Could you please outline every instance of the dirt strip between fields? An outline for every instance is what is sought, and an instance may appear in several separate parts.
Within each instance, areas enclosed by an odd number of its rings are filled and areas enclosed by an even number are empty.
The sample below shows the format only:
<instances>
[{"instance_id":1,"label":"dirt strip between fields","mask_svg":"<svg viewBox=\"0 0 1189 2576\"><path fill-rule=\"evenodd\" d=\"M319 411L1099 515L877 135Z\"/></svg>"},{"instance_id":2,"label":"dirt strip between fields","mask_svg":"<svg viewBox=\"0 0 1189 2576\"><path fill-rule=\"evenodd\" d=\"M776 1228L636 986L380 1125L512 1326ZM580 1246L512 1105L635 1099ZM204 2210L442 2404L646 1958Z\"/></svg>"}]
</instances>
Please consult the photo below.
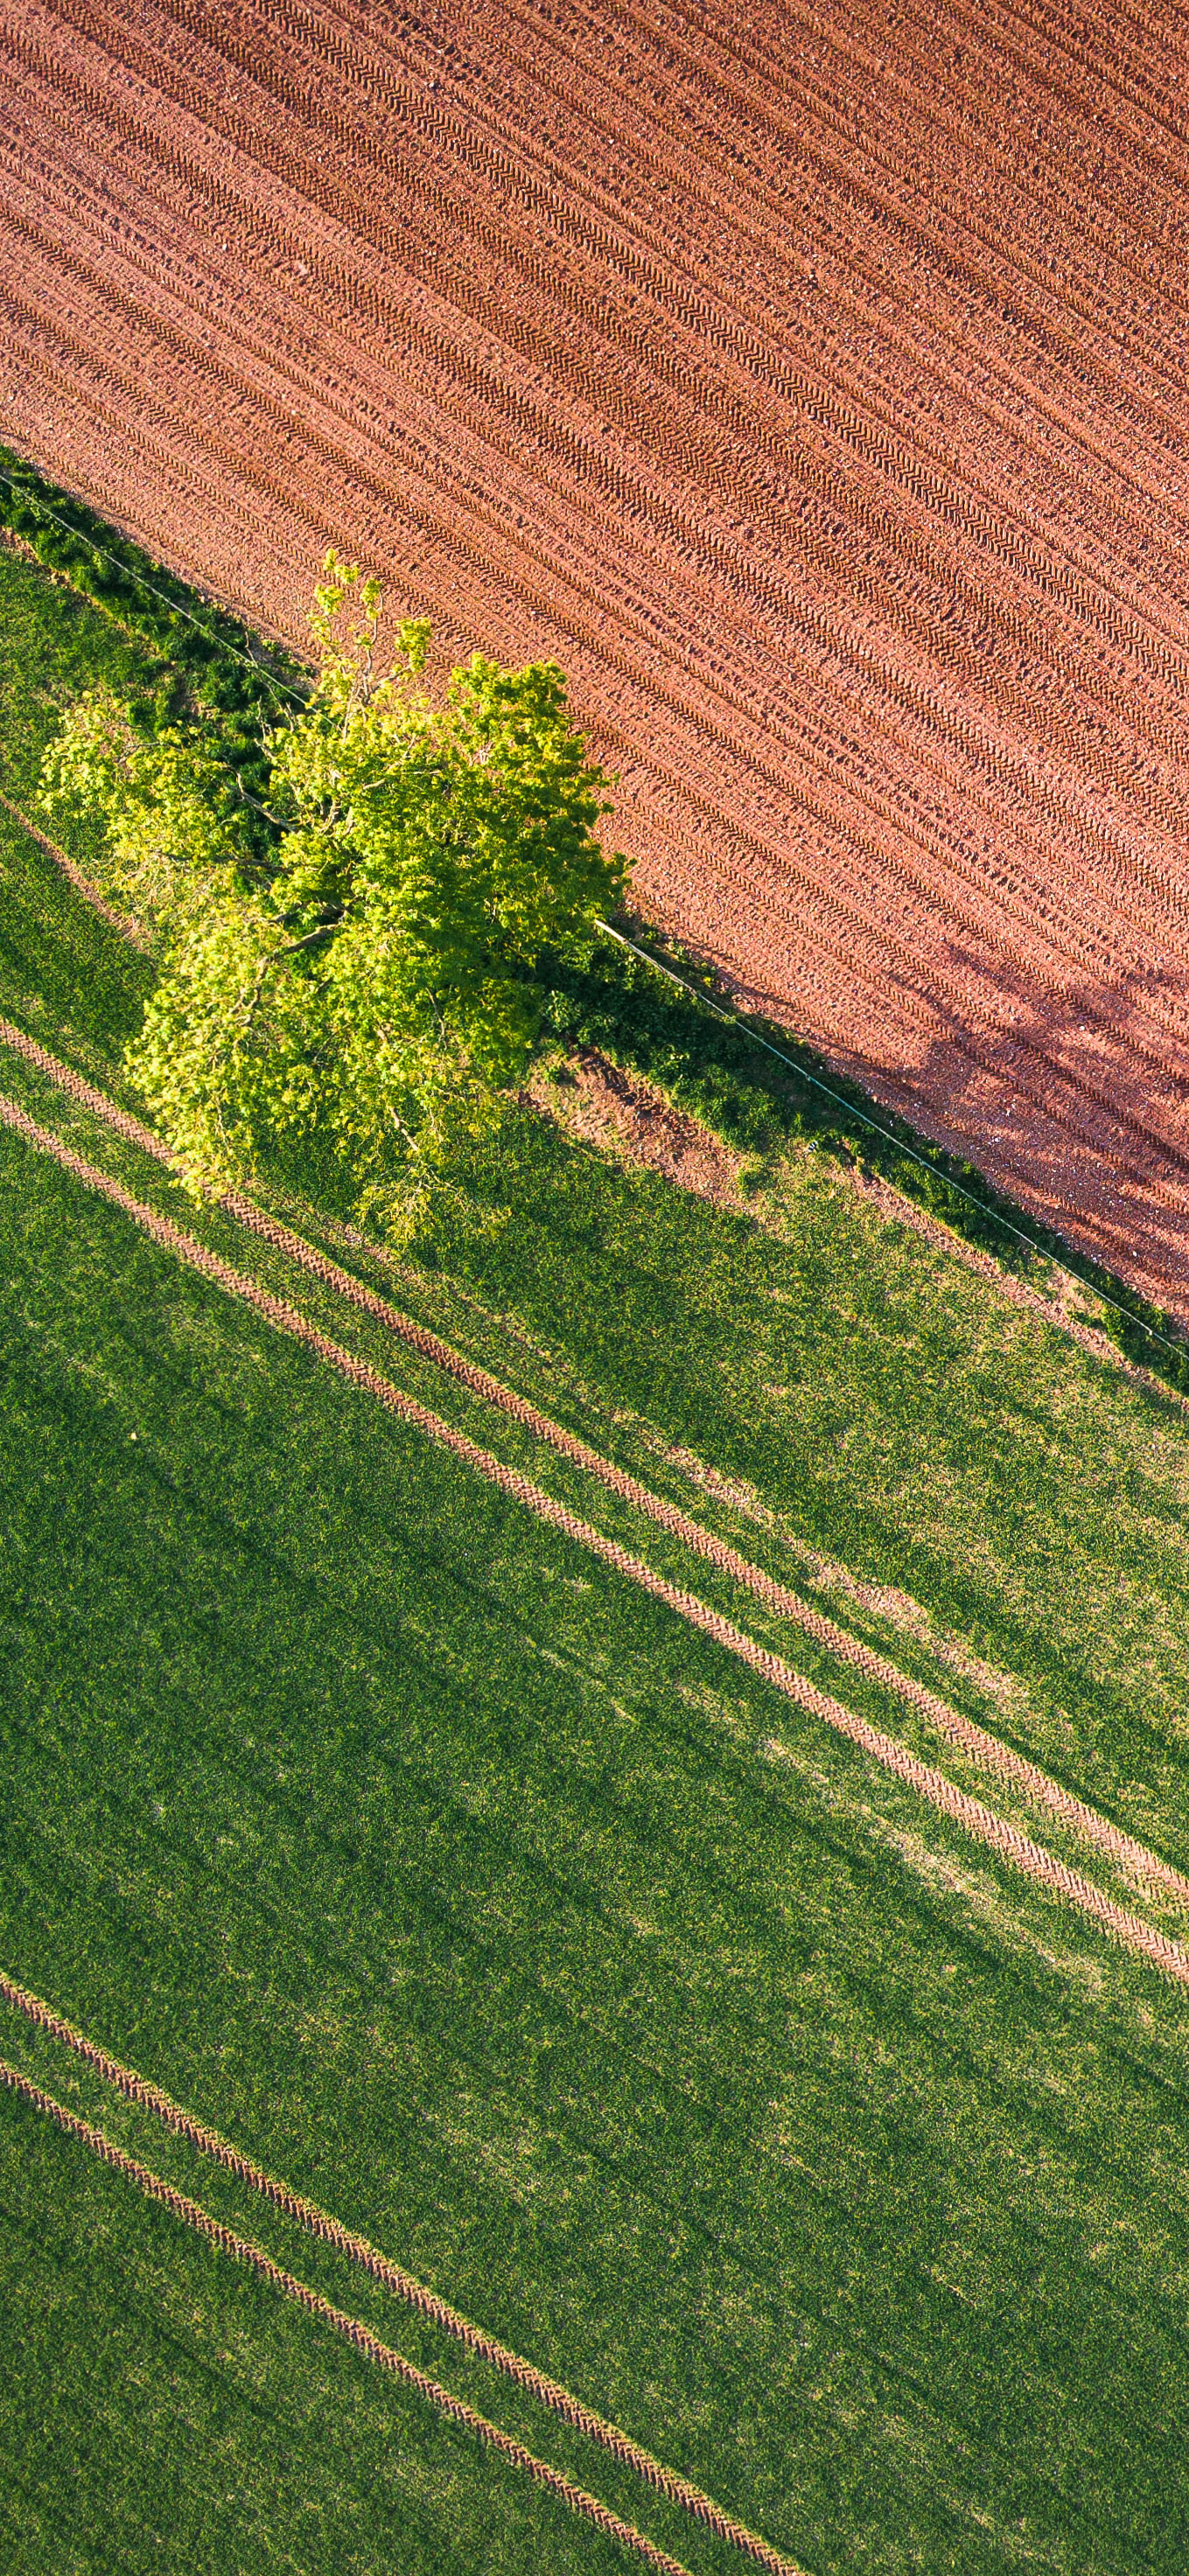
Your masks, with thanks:
<instances>
[{"instance_id":1,"label":"dirt strip between fields","mask_svg":"<svg viewBox=\"0 0 1189 2576\"><path fill-rule=\"evenodd\" d=\"M842 1628L673 1505L636 1480L389 1303L245 1197L232 1192L221 1203L240 1222L389 1329L428 1360L524 1426L741 1585L834 1654L896 1694L981 1767L1008 1782L1102 1850L1126 1872L1189 1902L1189 1879L1002 1742ZM158 1136L12 1024L0 1018L0 1040L127 1140L168 1166L169 1152Z\"/></svg>"},{"instance_id":2,"label":"dirt strip between fields","mask_svg":"<svg viewBox=\"0 0 1189 2576\"><path fill-rule=\"evenodd\" d=\"M813 1684L692 1594L671 1583L534 1484L410 1397L287 1305L132 1196L124 1187L39 1126L18 1105L0 1095L0 1120L82 1183L120 1209L165 1250L251 1307L268 1322L314 1352L343 1376L534 1513L537 1518L582 1546L721 1645L804 1709L823 1720L989 1848L1095 1921L1117 1941L1189 1986L1189 1952L1136 1916L891 1738Z\"/></svg>"},{"instance_id":3,"label":"dirt strip between fields","mask_svg":"<svg viewBox=\"0 0 1189 2576\"><path fill-rule=\"evenodd\" d=\"M548 2462L541 2459L372 2333L364 2321L343 2311L273 2261L264 2250L234 2232L108 2139L105 2133L72 2112L13 2067L0 2060L0 2083L38 2110L222 2252L250 2267L273 2287L339 2334L374 2364L412 2388L436 2410L522 2470L608 2536L639 2556L661 2576L689 2576L683 2565ZM791 2561L771 2562L791 2569Z\"/></svg>"}]
</instances>

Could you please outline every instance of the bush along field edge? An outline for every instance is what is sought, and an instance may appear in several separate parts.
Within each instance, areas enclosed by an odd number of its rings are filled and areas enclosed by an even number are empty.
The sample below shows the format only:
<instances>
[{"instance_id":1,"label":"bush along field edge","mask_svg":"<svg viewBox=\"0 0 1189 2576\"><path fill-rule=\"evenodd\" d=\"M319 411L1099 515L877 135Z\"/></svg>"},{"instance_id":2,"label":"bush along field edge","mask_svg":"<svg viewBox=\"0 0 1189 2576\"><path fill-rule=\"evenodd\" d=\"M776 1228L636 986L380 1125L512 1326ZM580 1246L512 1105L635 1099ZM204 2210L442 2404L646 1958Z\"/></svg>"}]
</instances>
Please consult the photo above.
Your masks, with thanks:
<instances>
[{"instance_id":1,"label":"bush along field edge","mask_svg":"<svg viewBox=\"0 0 1189 2576\"><path fill-rule=\"evenodd\" d=\"M1020 1789L1028 1802L1096 1846L1140 1885L1160 1884L1182 1902L1189 1902L1189 1879L1006 1742L961 1713L885 1655L875 1650L670 1501L408 1316L246 1196L231 1192L218 1203L225 1214L372 1319L495 1412L503 1413L649 1520L836 1657L892 1693L981 1769ZM156 1163L169 1165L169 1153L154 1133L0 1016L0 1045L54 1084L59 1091ZM28 1140L61 1155L67 1140L50 1134L0 1090L0 1122L18 1126ZM117 1202L151 1229L157 1221L151 1210L124 1195ZM124 1185L86 1163L88 1185L121 1191ZM169 1244L181 1240L167 1227ZM198 1246L205 1263L211 1248Z\"/></svg>"},{"instance_id":2,"label":"bush along field edge","mask_svg":"<svg viewBox=\"0 0 1189 2576\"><path fill-rule=\"evenodd\" d=\"M879 1104L784 1026L736 1010L728 986L706 962L627 912L581 966L545 954L537 967L548 1033L568 1048L590 1048L658 1087L674 1104L764 1169L791 1143L805 1142L895 1190L933 1221L1013 1277L1031 1278L1039 1265L1055 1265L1092 1294L1094 1329L1130 1362L1182 1394L1189 1394L1189 1342L1177 1321L996 1191L978 1168L948 1153ZM162 659L158 697L140 711L145 720L174 721L195 698L216 718L227 756L248 784L260 755L260 725L307 695L312 674L288 648L262 639L12 452L0 446L0 529L29 550L44 567Z\"/></svg>"}]
</instances>

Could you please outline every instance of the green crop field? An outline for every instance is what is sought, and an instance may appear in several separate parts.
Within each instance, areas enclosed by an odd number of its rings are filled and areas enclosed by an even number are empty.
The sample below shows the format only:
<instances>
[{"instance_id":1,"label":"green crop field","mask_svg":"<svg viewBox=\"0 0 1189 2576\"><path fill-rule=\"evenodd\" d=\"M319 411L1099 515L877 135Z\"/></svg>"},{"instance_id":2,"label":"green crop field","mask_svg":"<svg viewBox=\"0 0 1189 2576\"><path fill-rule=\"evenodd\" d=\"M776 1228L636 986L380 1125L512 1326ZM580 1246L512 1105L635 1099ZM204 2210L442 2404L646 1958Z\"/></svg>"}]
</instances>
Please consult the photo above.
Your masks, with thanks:
<instances>
[{"instance_id":1,"label":"green crop field","mask_svg":"<svg viewBox=\"0 0 1189 2576\"><path fill-rule=\"evenodd\" d=\"M1189 1992L1107 1940L670 1610L338 1377L7 1128L1 1128L4 1821L0 1968L708 2491L814 2576L1034 2568L1062 2576L1181 2576L1189 2517ZM601 1157L519 1108L476 1156L452 1231L397 1272L340 1243L333 1212L287 1184L299 1223L419 1317L1182 1868L1189 1869L1186 1417L861 1201L827 1157L798 1145L756 1219L728 1214ZM177 2221L25 2101L0 2094L6 2368L0 2388L0 2528L20 2571L548 2571L628 2568L626 2552ZM1128 1881L935 1738L901 1703L235 1225L0 1046L0 1088L50 1131L441 1414L1174 1935L1189 1915ZM0 2054L696 2570L747 2561L7 2010ZM112 1093L150 971L11 820L0 834L0 1013ZM57 704L97 672L148 687L145 651L23 557L0 551L0 791L27 813Z\"/></svg>"}]
</instances>

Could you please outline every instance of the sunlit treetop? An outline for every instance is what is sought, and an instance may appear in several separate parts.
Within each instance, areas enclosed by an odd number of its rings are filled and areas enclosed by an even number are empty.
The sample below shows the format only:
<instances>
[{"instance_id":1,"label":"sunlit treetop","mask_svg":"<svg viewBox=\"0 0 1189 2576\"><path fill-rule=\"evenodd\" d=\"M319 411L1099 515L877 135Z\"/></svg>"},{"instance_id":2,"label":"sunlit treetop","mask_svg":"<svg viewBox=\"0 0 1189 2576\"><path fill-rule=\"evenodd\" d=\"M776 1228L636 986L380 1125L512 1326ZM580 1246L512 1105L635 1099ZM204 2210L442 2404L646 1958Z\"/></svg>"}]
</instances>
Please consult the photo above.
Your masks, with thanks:
<instances>
[{"instance_id":1,"label":"sunlit treetop","mask_svg":"<svg viewBox=\"0 0 1189 2576\"><path fill-rule=\"evenodd\" d=\"M359 1207L407 1233L440 1187L456 1142L492 1117L500 1092L522 1081L540 1030L540 995L533 974L542 952L578 955L625 890L625 862L601 846L608 785L571 722L562 672L551 662L508 671L477 653L433 699L421 683L431 629L420 619L399 626L395 664L377 670L380 588L329 555L310 619L320 667L309 699L264 735L267 796L248 799L211 723L145 733L114 696L93 691L72 710L46 760L42 803L98 817L105 834L104 890L136 908L155 928L162 971L127 1062L192 1187L219 1191L247 1174L267 1140L306 1130L334 1143Z\"/></svg>"}]
</instances>

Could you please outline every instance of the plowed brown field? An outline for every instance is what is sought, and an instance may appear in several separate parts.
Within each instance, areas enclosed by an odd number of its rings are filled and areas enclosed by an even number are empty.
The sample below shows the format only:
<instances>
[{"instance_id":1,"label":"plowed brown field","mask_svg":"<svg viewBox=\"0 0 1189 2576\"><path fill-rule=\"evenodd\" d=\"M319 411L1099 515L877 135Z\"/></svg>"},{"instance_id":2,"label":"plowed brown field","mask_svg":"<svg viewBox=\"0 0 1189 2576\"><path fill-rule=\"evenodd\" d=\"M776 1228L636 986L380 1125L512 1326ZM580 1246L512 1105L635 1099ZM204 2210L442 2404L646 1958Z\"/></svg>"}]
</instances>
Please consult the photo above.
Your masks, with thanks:
<instances>
[{"instance_id":1,"label":"plowed brown field","mask_svg":"<svg viewBox=\"0 0 1189 2576\"><path fill-rule=\"evenodd\" d=\"M644 908L718 958L744 990L1074 1238L1189 1319L1189 12L1109 0L829 0L829 6L486 0L482 10L211 0L3 0L0 433L208 588L297 640L316 564L330 541L384 573L396 609L429 608L444 648L559 657L599 752L620 775L619 831Z\"/></svg>"}]
</instances>

